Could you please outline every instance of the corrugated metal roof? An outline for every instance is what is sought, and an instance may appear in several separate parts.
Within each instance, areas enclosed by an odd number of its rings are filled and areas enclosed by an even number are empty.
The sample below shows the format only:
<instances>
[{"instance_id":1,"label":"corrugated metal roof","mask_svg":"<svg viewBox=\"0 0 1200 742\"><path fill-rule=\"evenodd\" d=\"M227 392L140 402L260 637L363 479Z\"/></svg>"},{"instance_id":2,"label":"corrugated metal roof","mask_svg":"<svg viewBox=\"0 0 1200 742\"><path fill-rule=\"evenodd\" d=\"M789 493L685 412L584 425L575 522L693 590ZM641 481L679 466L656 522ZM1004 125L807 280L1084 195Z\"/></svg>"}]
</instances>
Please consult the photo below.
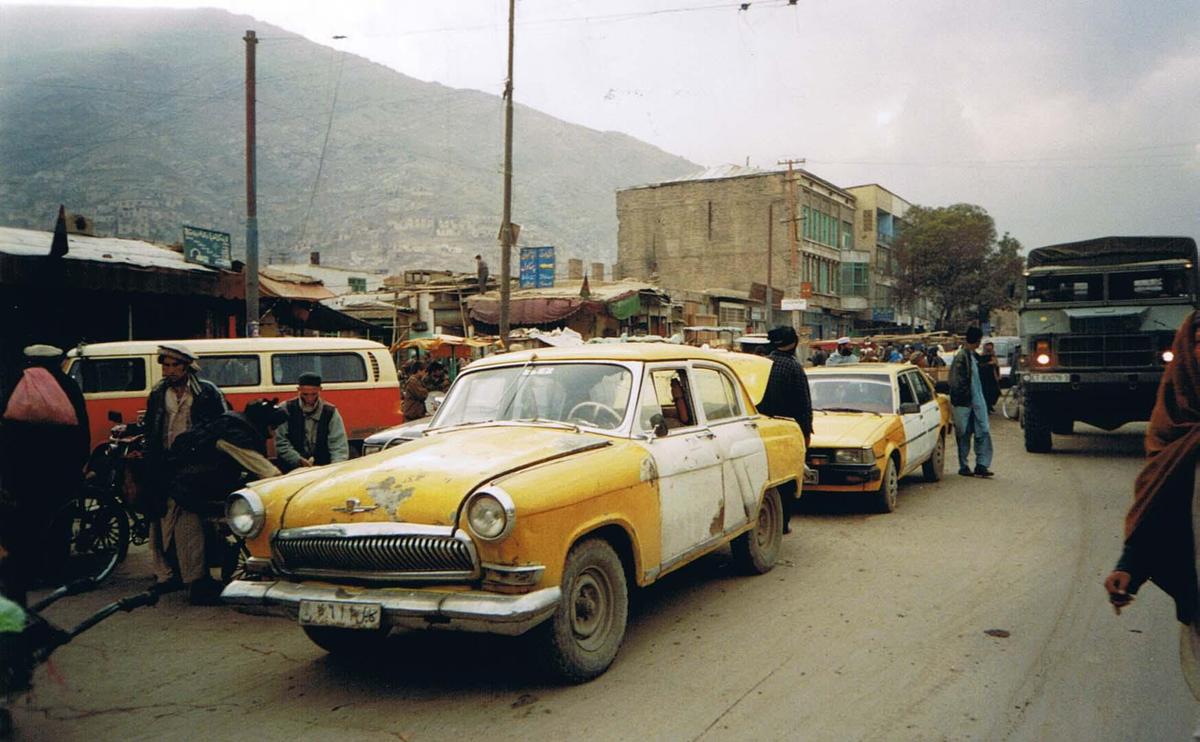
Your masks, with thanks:
<instances>
[{"instance_id":1,"label":"corrugated metal roof","mask_svg":"<svg viewBox=\"0 0 1200 742\"><path fill-rule=\"evenodd\" d=\"M217 273L215 269L185 261L182 254L163 246L148 242L130 239L68 234L68 252L63 259L89 261L110 264L121 264L145 268L164 268L174 270L207 273ZM33 257L49 255L53 232L6 227L0 227L0 253L19 256Z\"/></svg>"}]
</instances>

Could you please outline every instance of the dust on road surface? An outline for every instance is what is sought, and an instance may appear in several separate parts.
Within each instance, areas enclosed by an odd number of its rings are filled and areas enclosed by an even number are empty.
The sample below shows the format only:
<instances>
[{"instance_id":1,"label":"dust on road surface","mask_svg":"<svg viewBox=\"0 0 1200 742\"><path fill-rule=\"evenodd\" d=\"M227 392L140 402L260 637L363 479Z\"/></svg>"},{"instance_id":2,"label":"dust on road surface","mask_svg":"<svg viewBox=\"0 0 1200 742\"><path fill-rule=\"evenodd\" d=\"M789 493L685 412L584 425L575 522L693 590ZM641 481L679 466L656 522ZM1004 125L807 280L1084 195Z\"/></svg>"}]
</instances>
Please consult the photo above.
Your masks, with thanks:
<instances>
[{"instance_id":1,"label":"dust on road surface","mask_svg":"<svg viewBox=\"0 0 1200 742\"><path fill-rule=\"evenodd\" d=\"M169 596L157 607L115 617L58 651L52 667L38 670L36 693L13 704L20 740L222 739L387 739L940 740L1162 740L1187 738L1197 709L1180 676L1173 606L1156 588L1147 587L1131 610L1116 618L1105 602L1100 583L1119 553L1121 521L1140 462L1142 426L1106 433L1082 426L1080 435L1057 437L1054 455L1026 455L1015 423L995 419L996 479L959 478L951 444L943 483L904 480L897 513L877 515L834 501L805 502L775 570L761 577L738 577L725 554L712 555L636 596L625 644L609 672L583 687L550 685L532 672L522 640L429 631L397 635L388 654L363 664L330 659L287 620L242 615L225 608L189 608L181 593ZM50 616L68 623L116 596L139 591L151 577L145 550L136 550L104 590L55 605Z\"/></svg>"}]
</instances>

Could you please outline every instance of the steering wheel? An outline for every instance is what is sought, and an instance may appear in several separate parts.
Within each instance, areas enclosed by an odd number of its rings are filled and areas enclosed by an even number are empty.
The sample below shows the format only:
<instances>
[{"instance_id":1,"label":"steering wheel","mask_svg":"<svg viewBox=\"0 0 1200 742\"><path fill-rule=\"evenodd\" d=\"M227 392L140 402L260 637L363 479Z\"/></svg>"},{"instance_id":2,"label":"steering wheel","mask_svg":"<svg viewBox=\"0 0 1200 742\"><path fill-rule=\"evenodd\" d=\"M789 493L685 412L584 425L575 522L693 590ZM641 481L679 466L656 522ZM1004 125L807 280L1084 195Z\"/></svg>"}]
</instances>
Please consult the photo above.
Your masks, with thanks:
<instances>
[{"instance_id":1,"label":"steering wheel","mask_svg":"<svg viewBox=\"0 0 1200 742\"><path fill-rule=\"evenodd\" d=\"M603 428L616 428L622 423L622 416L612 407L596 401L585 401L577 404L571 409L567 416L568 420L575 419ZM604 426L601 422L601 412L608 416L612 419L612 425ZM582 410L594 410L590 418L581 414L577 415Z\"/></svg>"}]
</instances>

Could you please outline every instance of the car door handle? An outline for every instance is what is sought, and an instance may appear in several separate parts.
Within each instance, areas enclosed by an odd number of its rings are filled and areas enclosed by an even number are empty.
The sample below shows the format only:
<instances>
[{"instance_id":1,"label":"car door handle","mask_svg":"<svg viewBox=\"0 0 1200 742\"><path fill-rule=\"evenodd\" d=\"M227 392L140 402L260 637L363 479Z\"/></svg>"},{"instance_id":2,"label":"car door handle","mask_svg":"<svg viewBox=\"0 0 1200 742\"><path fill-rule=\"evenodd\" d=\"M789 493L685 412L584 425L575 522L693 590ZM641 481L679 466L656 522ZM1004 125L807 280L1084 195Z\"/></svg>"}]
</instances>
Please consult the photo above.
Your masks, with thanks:
<instances>
[{"instance_id":1,"label":"car door handle","mask_svg":"<svg viewBox=\"0 0 1200 742\"><path fill-rule=\"evenodd\" d=\"M745 421L744 423L745 427L757 429L758 425L756 421Z\"/></svg>"},{"instance_id":2,"label":"car door handle","mask_svg":"<svg viewBox=\"0 0 1200 742\"><path fill-rule=\"evenodd\" d=\"M716 434L711 430L707 430L700 433L700 437L711 440L716 438Z\"/></svg>"}]
</instances>

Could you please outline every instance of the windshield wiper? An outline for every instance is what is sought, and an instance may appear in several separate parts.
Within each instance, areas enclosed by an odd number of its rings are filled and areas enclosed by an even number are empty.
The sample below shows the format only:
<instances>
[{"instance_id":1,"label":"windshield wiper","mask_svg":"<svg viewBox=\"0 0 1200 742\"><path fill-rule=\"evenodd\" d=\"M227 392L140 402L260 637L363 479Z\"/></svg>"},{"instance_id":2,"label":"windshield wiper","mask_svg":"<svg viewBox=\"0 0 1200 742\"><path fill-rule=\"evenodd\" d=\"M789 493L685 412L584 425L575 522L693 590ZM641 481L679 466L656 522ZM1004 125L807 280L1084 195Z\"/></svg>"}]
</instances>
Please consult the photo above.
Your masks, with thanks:
<instances>
[{"instance_id":1,"label":"windshield wiper","mask_svg":"<svg viewBox=\"0 0 1200 742\"><path fill-rule=\"evenodd\" d=\"M489 424L497 421L493 419L486 419L484 420L479 420L469 421L448 425L428 428L426 432L438 432L467 426Z\"/></svg>"},{"instance_id":2,"label":"windshield wiper","mask_svg":"<svg viewBox=\"0 0 1200 742\"><path fill-rule=\"evenodd\" d=\"M863 413L874 414L881 417L881 413L875 411L858 408L842 407L825 407L816 409L813 411L834 412L844 412Z\"/></svg>"}]
</instances>

